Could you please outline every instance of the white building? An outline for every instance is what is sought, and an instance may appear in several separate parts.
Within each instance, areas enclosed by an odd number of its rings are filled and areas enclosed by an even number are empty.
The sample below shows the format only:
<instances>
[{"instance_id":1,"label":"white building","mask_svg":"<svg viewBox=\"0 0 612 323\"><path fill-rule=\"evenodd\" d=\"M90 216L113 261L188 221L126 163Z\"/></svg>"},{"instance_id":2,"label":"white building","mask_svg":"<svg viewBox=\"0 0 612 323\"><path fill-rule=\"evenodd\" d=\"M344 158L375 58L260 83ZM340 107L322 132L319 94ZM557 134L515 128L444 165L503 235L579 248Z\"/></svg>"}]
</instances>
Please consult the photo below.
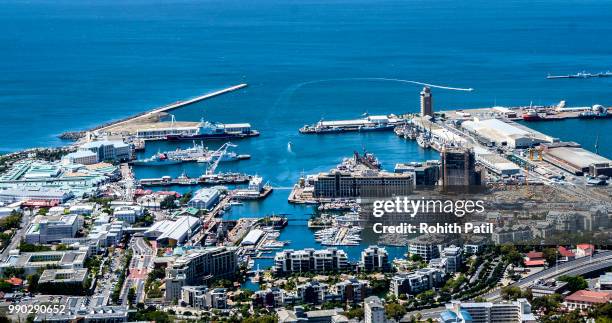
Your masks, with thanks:
<instances>
[{"instance_id":1,"label":"white building","mask_svg":"<svg viewBox=\"0 0 612 323\"><path fill-rule=\"evenodd\" d=\"M550 143L557 142L559 139L541 133L523 126L517 123L509 121L503 121L499 119L488 119L482 120L475 117L473 121L464 121L461 126L469 132L474 134L499 147L520 148L524 148L531 147L540 143Z\"/></svg>"},{"instance_id":2,"label":"white building","mask_svg":"<svg viewBox=\"0 0 612 323\"><path fill-rule=\"evenodd\" d=\"M83 221L81 217L77 215L45 216L38 215L32 222L27 229L25 237L26 242L33 244L44 244L52 242L58 242L65 238L70 238L75 236L79 229L81 229L83 225Z\"/></svg>"},{"instance_id":3,"label":"white building","mask_svg":"<svg viewBox=\"0 0 612 323\"><path fill-rule=\"evenodd\" d=\"M65 155L62 159L64 164L76 164L89 165L93 164L98 163L98 154L90 150L81 150Z\"/></svg>"},{"instance_id":4,"label":"white building","mask_svg":"<svg viewBox=\"0 0 612 323\"><path fill-rule=\"evenodd\" d=\"M166 268L166 289L165 300L170 301L181 298L181 290L183 286L196 285L201 285L212 279L221 278L230 278L234 276L238 266L237 262L236 249L231 247L213 247L209 248L204 248L187 250L185 254L175 259L173 263Z\"/></svg>"},{"instance_id":5,"label":"white building","mask_svg":"<svg viewBox=\"0 0 612 323\"><path fill-rule=\"evenodd\" d=\"M78 150L85 150L90 151L97 154L97 161L122 161L129 160L131 156L132 151L130 145L126 144L121 141L115 141L103 140L101 141L94 141L86 143L80 146Z\"/></svg>"},{"instance_id":6,"label":"white building","mask_svg":"<svg viewBox=\"0 0 612 323\"><path fill-rule=\"evenodd\" d=\"M224 288L214 288L210 289L205 286L202 285L198 286L183 286L181 289L181 295L179 303L183 306L186 306L202 310L213 309L223 309L227 307L227 290Z\"/></svg>"},{"instance_id":7,"label":"white building","mask_svg":"<svg viewBox=\"0 0 612 323\"><path fill-rule=\"evenodd\" d=\"M371 296L366 298L364 302L364 319L365 323L382 323L386 322L385 310L381 300L375 296Z\"/></svg>"},{"instance_id":8,"label":"white building","mask_svg":"<svg viewBox=\"0 0 612 323\"><path fill-rule=\"evenodd\" d=\"M441 284L443 280L444 271L436 268L423 268L410 273L401 273L392 277L390 285L390 291L397 297L403 294L410 294L414 295L430 289Z\"/></svg>"},{"instance_id":9,"label":"white building","mask_svg":"<svg viewBox=\"0 0 612 323\"><path fill-rule=\"evenodd\" d=\"M29 200L52 201L59 203L63 203L74 197L73 193L58 189L52 188L30 187L13 187L6 189L0 189L0 202L10 203Z\"/></svg>"},{"instance_id":10,"label":"white building","mask_svg":"<svg viewBox=\"0 0 612 323\"><path fill-rule=\"evenodd\" d=\"M442 256L443 258L447 259L447 269L449 273L453 273L458 272L462 265L462 248L453 245L443 249Z\"/></svg>"},{"instance_id":11,"label":"white building","mask_svg":"<svg viewBox=\"0 0 612 323\"><path fill-rule=\"evenodd\" d=\"M204 188L197 191L192 198L188 203L188 206L201 209L206 209L211 210L219 201L221 194L219 188L212 188Z\"/></svg>"},{"instance_id":12,"label":"white building","mask_svg":"<svg viewBox=\"0 0 612 323\"><path fill-rule=\"evenodd\" d=\"M446 304L446 310L440 314L440 321L444 323L466 323L470 322L491 323L497 322L514 323L519 323L536 322L535 316L531 312L531 306L526 299L518 299L517 301L501 303L492 303L488 302L476 303L466 303L458 301L453 301L449 304Z\"/></svg>"},{"instance_id":13,"label":"white building","mask_svg":"<svg viewBox=\"0 0 612 323\"><path fill-rule=\"evenodd\" d=\"M0 265L0 272L3 272L7 268L19 268L24 269L24 275L30 275L35 273L40 269L52 267L62 269L80 269L84 267L84 263L87 256L87 248L83 248L78 250L56 251L51 251L24 253L20 253L19 250L11 250L8 257Z\"/></svg>"},{"instance_id":14,"label":"white building","mask_svg":"<svg viewBox=\"0 0 612 323\"><path fill-rule=\"evenodd\" d=\"M184 242L197 232L198 229L201 225L201 220L198 218L190 216L180 216L175 221L165 220L156 222L143 234L148 238L155 238L159 244L174 246Z\"/></svg>"},{"instance_id":15,"label":"white building","mask_svg":"<svg viewBox=\"0 0 612 323\"><path fill-rule=\"evenodd\" d=\"M361 254L361 258L359 264L361 269L365 271L380 271L385 272L390 269L390 265L388 257L388 253L384 247L370 246L363 250Z\"/></svg>"},{"instance_id":16,"label":"white building","mask_svg":"<svg viewBox=\"0 0 612 323\"><path fill-rule=\"evenodd\" d=\"M279 274L287 274L299 272L315 272L340 271L349 267L348 257L345 251L334 248L330 248L321 250L317 250L310 248L298 250L287 249L276 253L274 260L274 271Z\"/></svg>"},{"instance_id":17,"label":"white building","mask_svg":"<svg viewBox=\"0 0 612 323\"><path fill-rule=\"evenodd\" d=\"M142 206L136 205L128 205L124 206L119 206L114 208L113 215L115 219L131 224L136 222L139 218L143 216L144 211Z\"/></svg>"}]
</instances>

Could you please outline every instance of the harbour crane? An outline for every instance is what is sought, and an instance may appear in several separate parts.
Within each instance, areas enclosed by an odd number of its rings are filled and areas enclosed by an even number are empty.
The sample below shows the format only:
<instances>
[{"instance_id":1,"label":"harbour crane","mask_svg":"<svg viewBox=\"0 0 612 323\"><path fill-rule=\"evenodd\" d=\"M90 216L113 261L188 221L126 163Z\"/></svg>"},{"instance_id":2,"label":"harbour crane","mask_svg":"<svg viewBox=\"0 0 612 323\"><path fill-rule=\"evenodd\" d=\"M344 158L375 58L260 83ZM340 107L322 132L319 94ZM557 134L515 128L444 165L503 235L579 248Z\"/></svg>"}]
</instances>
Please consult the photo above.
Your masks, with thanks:
<instances>
[{"instance_id":1,"label":"harbour crane","mask_svg":"<svg viewBox=\"0 0 612 323\"><path fill-rule=\"evenodd\" d=\"M206 175L210 175L214 174L217 167L219 163L226 154L229 147L237 147L237 145L230 143L232 142L228 142L224 144L212 154L207 166Z\"/></svg>"}]
</instances>

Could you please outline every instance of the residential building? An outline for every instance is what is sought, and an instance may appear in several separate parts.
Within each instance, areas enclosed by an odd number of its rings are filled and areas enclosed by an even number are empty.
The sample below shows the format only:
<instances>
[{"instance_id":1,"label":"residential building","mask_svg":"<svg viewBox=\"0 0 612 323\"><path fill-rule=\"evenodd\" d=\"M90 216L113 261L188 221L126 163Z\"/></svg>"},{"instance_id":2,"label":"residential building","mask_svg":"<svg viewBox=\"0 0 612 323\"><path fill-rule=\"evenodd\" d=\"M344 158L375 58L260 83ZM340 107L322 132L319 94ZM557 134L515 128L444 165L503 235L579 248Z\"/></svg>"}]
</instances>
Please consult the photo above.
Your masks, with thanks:
<instances>
[{"instance_id":1,"label":"residential building","mask_svg":"<svg viewBox=\"0 0 612 323\"><path fill-rule=\"evenodd\" d=\"M576 247L576 258L591 256L594 254L595 250L595 246L591 244L578 244Z\"/></svg>"},{"instance_id":2,"label":"residential building","mask_svg":"<svg viewBox=\"0 0 612 323\"><path fill-rule=\"evenodd\" d=\"M440 251L437 243L428 240L424 238L422 239L414 239L409 242L408 247L408 253L410 256L417 255L421 257L424 261L428 261L432 259L440 257Z\"/></svg>"},{"instance_id":3,"label":"residential building","mask_svg":"<svg viewBox=\"0 0 612 323\"><path fill-rule=\"evenodd\" d=\"M180 306L185 306L203 310L210 309L223 309L227 307L227 290L224 288L215 288L209 289L208 287L200 285L201 286L183 286L181 289L181 296L179 302Z\"/></svg>"},{"instance_id":4,"label":"residential building","mask_svg":"<svg viewBox=\"0 0 612 323\"><path fill-rule=\"evenodd\" d=\"M370 296L364 300L364 319L365 323L382 323L386 322L385 310L380 298L376 296Z\"/></svg>"},{"instance_id":5,"label":"residential building","mask_svg":"<svg viewBox=\"0 0 612 323\"><path fill-rule=\"evenodd\" d=\"M335 284L333 289L335 293L339 298L343 302L347 302L358 303L364 300L367 293L367 281L361 281L354 278L350 278Z\"/></svg>"},{"instance_id":6,"label":"residential building","mask_svg":"<svg viewBox=\"0 0 612 323\"><path fill-rule=\"evenodd\" d=\"M253 301L253 305L256 306L274 308L282 307L285 303L285 299L286 291L277 287L273 287L263 290L259 290L254 293L252 297Z\"/></svg>"},{"instance_id":7,"label":"residential building","mask_svg":"<svg viewBox=\"0 0 612 323\"><path fill-rule=\"evenodd\" d=\"M444 248L441 257L447 259L447 268L448 272L453 273L460 271L462 264L462 248L452 245L451 246Z\"/></svg>"},{"instance_id":8,"label":"residential building","mask_svg":"<svg viewBox=\"0 0 612 323\"><path fill-rule=\"evenodd\" d=\"M400 273L392 277L390 285L390 291L397 297L403 294L410 294L414 295L430 289L441 284L443 281L444 271L437 268L431 268L427 268L419 269L414 272L408 273Z\"/></svg>"},{"instance_id":9,"label":"residential building","mask_svg":"<svg viewBox=\"0 0 612 323\"><path fill-rule=\"evenodd\" d=\"M372 271L385 272L389 271L391 267L389 262L387 250L383 247L375 246L370 246L361 252L361 259L359 265L361 270L370 272Z\"/></svg>"},{"instance_id":10,"label":"residential building","mask_svg":"<svg viewBox=\"0 0 612 323\"><path fill-rule=\"evenodd\" d=\"M533 238L531 227L524 225L513 225L515 226L496 228L493 233L492 238L493 242L497 244L501 244L532 240Z\"/></svg>"},{"instance_id":11,"label":"residential building","mask_svg":"<svg viewBox=\"0 0 612 323\"><path fill-rule=\"evenodd\" d=\"M310 281L306 283L297 286L297 294L298 298L304 303L315 304L322 304L326 299L328 295L329 291L329 284L321 283L317 281Z\"/></svg>"},{"instance_id":12,"label":"residential building","mask_svg":"<svg viewBox=\"0 0 612 323\"><path fill-rule=\"evenodd\" d=\"M342 250L335 248L331 248L319 250L308 248L309 249L297 250L288 249L276 253L274 260L274 269L275 273L280 275L301 272L318 272L341 271L349 268L349 264L347 254Z\"/></svg>"},{"instance_id":13,"label":"residential building","mask_svg":"<svg viewBox=\"0 0 612 323\"><path fill-rule=\"evenodd\" d=\"M190 285L201 285L212 279L221 278L230 278L234 276L238 266L237 262L236 249L232 247L211 247L205 248L187 250L183 255L176 258L173 263L166 268L166 293L165 297L167 301L179 299L182 287Z\"/></svg>"}]
</instances>

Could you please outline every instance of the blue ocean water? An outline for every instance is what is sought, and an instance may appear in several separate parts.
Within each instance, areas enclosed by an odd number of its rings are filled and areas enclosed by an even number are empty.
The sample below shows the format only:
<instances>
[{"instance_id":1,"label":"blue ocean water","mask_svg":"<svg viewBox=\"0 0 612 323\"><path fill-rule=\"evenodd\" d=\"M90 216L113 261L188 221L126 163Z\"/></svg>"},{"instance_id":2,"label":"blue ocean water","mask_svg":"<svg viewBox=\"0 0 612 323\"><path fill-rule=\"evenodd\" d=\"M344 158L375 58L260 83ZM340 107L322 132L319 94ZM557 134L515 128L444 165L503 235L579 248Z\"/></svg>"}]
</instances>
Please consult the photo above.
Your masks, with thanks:
<instances>
[{"instance_id":1,"label":"blue ocean water","mask_svg":"<svg viewBox=\"0 0 612 323\"><path fill-rule=\"evenodd\" d=\"M595 72L612 69L612 2L591 0L489 1L452 1L276 0L245 1L145 0L57 0L3 0L0 4L0 104L3 114L0 120L0 153L31 147L63 145L56 135L67 130L78 130L140 112L150 108L243 82L250 84L248 88L175 111L177 121L206 119L223 122L250 122L262 136L238 142L238 152L251 154L253 159L220 167L260 175L277 187L291 186L301 174L327 170L357 149L375 152L387 169L399 162L438 158L434 152L421 149L390 134L355 134L320 136L299 136L297 128L320 119L353 118L363 114L417 112L419 86L395 82L357 80L352 78L395 78L476 89L472 92L433 89L436 110L503 105L552 104L564 99L571 105L612 104L610 94L612 79L545 80L546 74L568 74L585 70ZM281 236L295 248L317 246L301 221L308 218L313 209L286 204L287 190L279 189L265 201L234 208L227 218L287 213L293 221ZM612 121L568 121L532 124L535 128L566 140L575 140L591 150L599 134L600 153L612 159ZM195 177L204 171L204 166L195 164L158 169L137 168L137 177L176 176L183 172ZM152 143L143 155L177 147L173 144ZM347 248L354 259L358 249Z\"/></svg>"}]
</instances>

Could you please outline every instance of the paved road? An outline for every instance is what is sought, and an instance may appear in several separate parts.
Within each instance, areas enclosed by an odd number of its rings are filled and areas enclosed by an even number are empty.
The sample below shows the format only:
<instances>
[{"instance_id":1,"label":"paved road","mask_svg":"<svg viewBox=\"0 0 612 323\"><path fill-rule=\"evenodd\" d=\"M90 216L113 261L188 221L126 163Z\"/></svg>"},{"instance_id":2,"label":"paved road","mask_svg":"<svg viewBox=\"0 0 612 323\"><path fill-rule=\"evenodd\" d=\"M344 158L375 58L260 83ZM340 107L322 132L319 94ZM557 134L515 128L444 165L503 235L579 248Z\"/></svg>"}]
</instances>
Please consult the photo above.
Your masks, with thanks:
<instances>
[{"instance_id":1,"label":"paved road","mask_svg":"<svg viewBox=\"0 0 612 323\"><path fill-rule=\"evenodd\" d=\"M27 230L30 220L31 214L34 211L30 209L31 210L24 210L23 214L20 228L13 237L10 242L8 246L4 249L0 255L0 260L1 258L3 262L8 257L8 253L12 250L17 249L22 239L25 235L25 231Z\"/></svg>"},{"instance_id":2,"label":"paved road","mask_svg":"<svg viewBox=\"0 0 612 323\"><path fill-rule=\"evenodd\" d=\"M584 257L552 267L529 276L509 286L526 287L541 279L545 279L545 280L558 277L564 275L580 275L608 267L612 266L612 251L603 251L605 252L600 252L591 257ZM500 288L482 296L489 300L495 300L500 298Z\"/></svg>"}]
</instances>

